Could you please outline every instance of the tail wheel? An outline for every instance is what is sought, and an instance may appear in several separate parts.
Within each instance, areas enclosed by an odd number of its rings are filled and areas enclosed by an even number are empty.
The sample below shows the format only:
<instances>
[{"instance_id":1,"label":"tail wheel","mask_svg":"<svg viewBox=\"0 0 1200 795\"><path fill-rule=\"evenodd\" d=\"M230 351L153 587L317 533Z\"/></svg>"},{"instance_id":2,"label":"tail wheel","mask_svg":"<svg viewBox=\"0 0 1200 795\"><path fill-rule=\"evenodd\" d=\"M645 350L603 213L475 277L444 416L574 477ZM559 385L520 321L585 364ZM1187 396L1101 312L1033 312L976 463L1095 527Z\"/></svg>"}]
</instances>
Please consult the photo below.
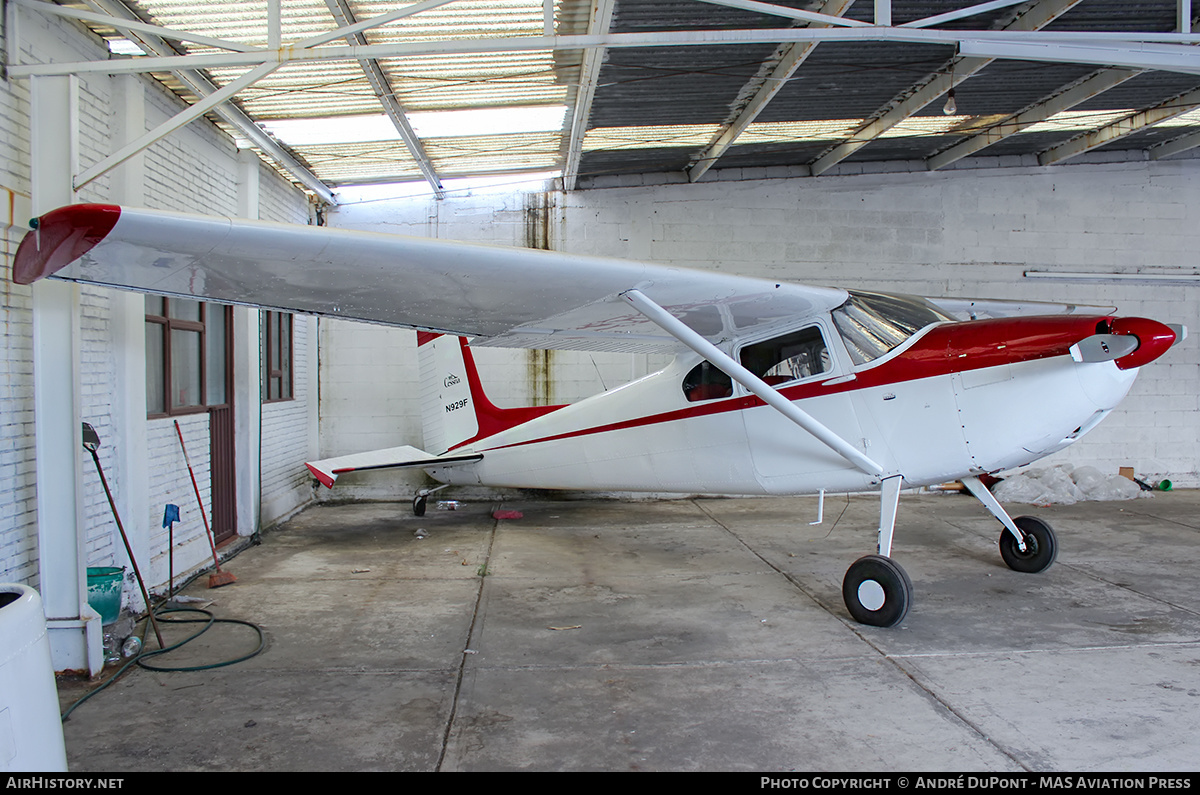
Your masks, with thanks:
<instances>
[{"instance_id":1,"label":"tail wheel","mask_svg":"<svg viewBox=\"0 0 1200 795\"><path fill-rule=\"evenodd\" d=\"M1055 534L1049 524L1039 518L1031 516L1021 516L1013 519L1014 524L1024 533L1025 551L1020 550L1015 539L1010 531L1004 530L999 540L1000 553L1007 566L1015 571L1026 573L1039 573L1050 567L1056 559L1057 551L1057 543Z\"/></svg>"},{"instance_id":2,"label":"tail wheel","mask_svg":"<svg viewBox=\"0 0 1200 795\"><path fill-rule=\"evenodd\" d=\"M850 566L843 581L843 598L852 617L860 623L873 626L892 627L904 620L912 601L912 584L905 570L889 558L878 555L869 555L861 558Z\"/></svg>"},{"instance_id":3,"label":"tail wheel","mask_svg":"<svg viewBox=\"0 0 1200 795\"><path fill-rule=\"evenodd\" d=\"M423 495L418 495L414 497L412 504L412 509L415 516L424 516L426 512L427 502L427 497Z\"/></svg>"}]
</instances>

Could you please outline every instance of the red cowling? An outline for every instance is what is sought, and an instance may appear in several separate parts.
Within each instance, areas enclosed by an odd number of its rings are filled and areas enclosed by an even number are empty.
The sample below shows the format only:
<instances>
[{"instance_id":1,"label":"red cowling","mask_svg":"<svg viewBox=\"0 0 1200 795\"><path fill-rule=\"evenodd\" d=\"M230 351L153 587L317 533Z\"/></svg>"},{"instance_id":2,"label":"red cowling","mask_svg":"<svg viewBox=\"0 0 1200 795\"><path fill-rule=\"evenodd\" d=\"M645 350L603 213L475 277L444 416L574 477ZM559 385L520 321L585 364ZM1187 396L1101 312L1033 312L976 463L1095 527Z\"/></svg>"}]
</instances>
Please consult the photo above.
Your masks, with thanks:
<instances>
[{"instance_id":1,"label":"red cowling","mask_svg":"<svg viewBox=\"0 0 1200 795\"><path fill-rule=\"evenodd\" d=\"M1138 339L1139 345L1133 352L1116 360L1117 367L1124 370L1140 367L1156 359L1168 350L1176 340L1176 334L1170 327L1157 321L1144 318L1114 318L1109 324L1111 334L1132 335Z\"/></svg>"},{"instance_id":2,"label":"red cowling","mask_svg":"<svg viewBox=\"0 0 1200 795\"><path fill-rule=\"evenodd\" d=\"M35 229L27 233L19 246L13 267L13 282L26 285L53 274L85 254L106 237L116 224L121 214L121 207L114 205L82 204L62 207L51 211L37 219Z\"/></svg>"}]
</instances>

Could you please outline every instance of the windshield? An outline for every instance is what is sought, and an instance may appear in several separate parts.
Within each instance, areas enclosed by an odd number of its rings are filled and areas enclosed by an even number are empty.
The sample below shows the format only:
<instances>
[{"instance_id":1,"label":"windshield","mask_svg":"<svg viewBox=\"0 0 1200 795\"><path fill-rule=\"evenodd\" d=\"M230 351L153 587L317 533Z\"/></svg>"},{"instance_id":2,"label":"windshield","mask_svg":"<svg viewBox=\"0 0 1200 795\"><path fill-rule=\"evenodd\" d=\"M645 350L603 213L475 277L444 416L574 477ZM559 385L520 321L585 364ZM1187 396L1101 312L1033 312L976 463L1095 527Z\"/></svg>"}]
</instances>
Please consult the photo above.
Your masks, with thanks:
<instances>
[{"instance_id":1,"label":"windshield","mask_svg":"<svg viewBox=\"0 0 1200 795\"><path fill-rule=\"evenodd\" d=\"M887 353L928 325L952 319L936 310L929 302L917 297L852 292L848 301L832 313L833 319L855 364L865 364Z\"/></svg>"}]
</instances>

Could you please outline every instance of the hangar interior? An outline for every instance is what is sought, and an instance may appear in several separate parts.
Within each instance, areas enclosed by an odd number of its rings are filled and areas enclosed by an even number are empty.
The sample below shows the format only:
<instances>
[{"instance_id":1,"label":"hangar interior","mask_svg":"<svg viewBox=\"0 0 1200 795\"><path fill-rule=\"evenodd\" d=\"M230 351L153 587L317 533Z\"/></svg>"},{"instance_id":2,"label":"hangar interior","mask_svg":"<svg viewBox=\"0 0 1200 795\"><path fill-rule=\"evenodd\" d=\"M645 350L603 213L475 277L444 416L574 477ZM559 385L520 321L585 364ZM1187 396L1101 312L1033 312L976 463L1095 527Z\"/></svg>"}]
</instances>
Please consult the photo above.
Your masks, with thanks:
<instances>
[{"instance_id":1,"label":"hangar interior","mask_svg":"<svg viewBox=\"0 0 1200 795\"><path fill-rule=\"evenodd\" d=\"M35 586L45 600L56 669L99 671L100 625L86 608L84 568L129 565L109 503L75 431L85 421L102 437L99 457L148 587L161 592L171 576L204 569L212 557L198 498L227 553L323 500L407 500L427 481L418 472L349 475L333 491L315 488L304 461L422 440L416 336L411 330L48 281L25 287L7 277L29 219L61 205L91 202L616 257L812 284L929 295L1115 306L1122 313L1200 328L1196 251L1200 242L1200 39L1191 0L1127 3L1114 0L824 0L429 0L403 5L361 1L3 0L3 60L0 78L0 196L7 204L3 225L5 350L0 405L0 581ZM1200 367L1193 340L1144 369L1121 408L1079 442L1048 459L1200 487ZM662 355L483 349L476 354L489 396L503 406L566 404L653 372L668 362ZM125 602L134 612L144 606L135 584L125 582ZM182 509L177 524L163 521L170 503ZM462 492L482 501L505 494Z\"/></svg>"}]
</instances>

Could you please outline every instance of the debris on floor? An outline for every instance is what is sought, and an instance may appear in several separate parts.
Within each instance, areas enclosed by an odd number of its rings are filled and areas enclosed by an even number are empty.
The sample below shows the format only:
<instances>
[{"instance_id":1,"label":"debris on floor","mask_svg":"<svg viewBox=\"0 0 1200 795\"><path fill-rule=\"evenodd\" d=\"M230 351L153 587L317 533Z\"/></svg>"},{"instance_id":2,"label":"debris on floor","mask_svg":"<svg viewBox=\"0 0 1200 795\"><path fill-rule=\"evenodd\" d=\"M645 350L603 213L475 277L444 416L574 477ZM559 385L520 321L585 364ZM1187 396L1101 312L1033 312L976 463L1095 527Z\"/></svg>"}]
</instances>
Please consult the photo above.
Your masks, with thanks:
<instances>
[{"instance_id":1,"label":"debris on floor","mask_svg":"<svg viewBox=\"0 0 1200 795\"><path fill-rule=\"evenodd\" d=\"M1148 495L1134 482L1118 474L1106 475L1097 468L1090 466L1074 467L1068 464L1061 464L1046 468L1034 468L1005 478L991 490L1000 503L1011 502L1041 505L1057 504L1068 505L1083 501L1100 501L1129 500Z\"/></svg>"},{"instance_id":2,"label":"debris on floor","mask_svg":"<svg viewBox=\"0 0 1200 795\"><path fill-rule=\"evenodd\" d=\"M523 519L523 513L515 510L497 510L492 513L492 517L497 520L516 519Z\"/></svg>"}]
</instances>

